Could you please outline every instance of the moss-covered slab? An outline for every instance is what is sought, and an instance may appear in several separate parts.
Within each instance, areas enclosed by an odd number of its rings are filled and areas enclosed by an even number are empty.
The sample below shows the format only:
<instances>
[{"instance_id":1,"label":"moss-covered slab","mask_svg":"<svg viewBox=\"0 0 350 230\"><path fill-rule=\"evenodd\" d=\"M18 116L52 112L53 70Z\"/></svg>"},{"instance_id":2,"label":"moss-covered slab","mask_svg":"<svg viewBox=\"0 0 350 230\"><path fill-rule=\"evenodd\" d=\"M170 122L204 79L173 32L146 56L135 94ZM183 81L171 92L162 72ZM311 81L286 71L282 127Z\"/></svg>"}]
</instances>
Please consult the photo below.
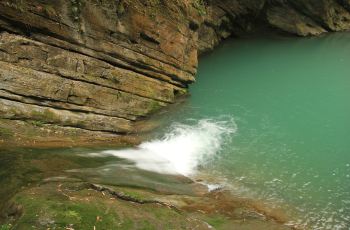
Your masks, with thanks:
<instances>
[{"instance_id":1,"label":"moss-covered slab","mask_svg":"<svg viewBox=\"0 0 350 230\"><path fill-rule=\"evenodd\" d=\"M13 229L108 229L209 229L208 225L204 222L191 217L169 206L153 202L146 203L138 202L145 199L142 193L134 190L127 191L124 187L124 198L120 198L108 192L100 191L92 188L84 183L53 182L44 184L38 187L28 189L17 194L13 199L16 204L21 207L22 214L20 218L6 224L12 224Z\"/></svg>"},{"instance_id":2,"label":"moss-covered slab","mask_svg":"<svg viewBox=\"0 0 350 230\"><path fill-rule=\"evenodd\" d=\"M282 213L277 213L252 201L236 198L224 191L218 191L201 196L173 195L165 195L142 189L124 187L100 185L70 180L51 180L34 187L26 189L18 193L12 198L8 213L8 218L2 226L3 229L17 229L21 230L34 229L202 229L258 229L267 230L274 229L278 230L295 229L299 228L285 225L287 222Z\"/></svg>"}]
</instances>

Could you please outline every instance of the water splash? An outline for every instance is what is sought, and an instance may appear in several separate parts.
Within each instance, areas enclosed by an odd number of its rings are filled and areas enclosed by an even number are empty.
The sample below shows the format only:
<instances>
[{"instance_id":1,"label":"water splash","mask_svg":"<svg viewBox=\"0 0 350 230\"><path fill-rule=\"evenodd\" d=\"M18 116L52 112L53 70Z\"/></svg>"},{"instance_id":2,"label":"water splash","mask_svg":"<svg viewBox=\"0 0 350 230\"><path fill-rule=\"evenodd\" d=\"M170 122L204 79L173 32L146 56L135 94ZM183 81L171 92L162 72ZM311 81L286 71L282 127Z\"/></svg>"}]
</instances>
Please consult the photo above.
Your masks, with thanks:
<instances>
[{"instance_id":1,"label":"water splash","mask_svg":"<svg viewBox=\"0 0 350 230\"><path fill-rule=\"evenodd\" d=\"M193 124L176 123L172 125L169 132L165 134L163 138L157 139L147 142L141 144L135 148L119 150L109 150L96 154L99 155L110 155L130 160L134 162L138 168L165 174L181 174L187 176L193 175L196 171L199 165L203 164L220 151L225 141L236 132L237 128L233 118L224 121L220 121L209 119L203 119ZM90 155L95 157L96 153Z\"/></svg>"}]
</instances>

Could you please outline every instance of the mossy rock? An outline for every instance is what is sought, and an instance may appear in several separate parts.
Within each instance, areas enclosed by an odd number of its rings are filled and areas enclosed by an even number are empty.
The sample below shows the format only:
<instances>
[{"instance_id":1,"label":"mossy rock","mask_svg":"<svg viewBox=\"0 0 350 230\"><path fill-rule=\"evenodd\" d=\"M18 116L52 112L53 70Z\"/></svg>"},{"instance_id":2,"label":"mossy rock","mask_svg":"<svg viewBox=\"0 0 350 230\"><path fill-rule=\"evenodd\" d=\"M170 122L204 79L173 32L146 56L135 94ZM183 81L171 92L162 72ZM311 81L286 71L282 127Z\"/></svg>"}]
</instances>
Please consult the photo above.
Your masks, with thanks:
<instances>
[{"instance_id":1,"label":"mossy rock","mask_svg":"<svg viewBox=\"0 0 350 230\"><path fill-rule=\"evenodd\" d=\"M203 226L199 229L206 229L203 222L190 218L185 213L181 213L168 207L157 204L141 204L120 199L106 192L102 192L94 190L86 186L82 186L82 183L62 182L50 182L37 187L31 188L18 193L12 200L23 208L23 214L13 225L15 229L65 229L69 228L76 229L142 229L146 230L157 229L192 229L196 226ZM123 188L123 193L139 199L144 199L142 193L132 189Z\"/></svg>"}]
</instances>

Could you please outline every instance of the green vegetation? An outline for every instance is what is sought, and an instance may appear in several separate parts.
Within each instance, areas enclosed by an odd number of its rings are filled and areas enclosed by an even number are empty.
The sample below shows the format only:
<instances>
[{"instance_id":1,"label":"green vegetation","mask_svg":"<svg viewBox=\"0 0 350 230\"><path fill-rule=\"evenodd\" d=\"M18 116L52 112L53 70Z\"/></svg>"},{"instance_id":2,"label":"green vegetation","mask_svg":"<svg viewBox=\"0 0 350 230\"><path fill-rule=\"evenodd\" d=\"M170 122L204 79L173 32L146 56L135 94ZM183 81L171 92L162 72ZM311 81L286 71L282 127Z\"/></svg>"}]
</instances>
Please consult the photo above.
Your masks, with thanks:
<instances>
[{"instance_id":1,"label":"green vegetation","mask_svg":"<svg viewBox=\"0 0 350 230\"><path fill-rule=\"evenodd\" d=\"M207 14L206 9L206 7L205 0L194 0L193 5L193 7L197 9L198 13L203 16Z\"/></svg>"},{"instance_id":2,"label":"green vegetation","mask_svg":"<svg viewBox=\"0 0 350 230\"><path fill-rule=\"evenodd\" d=\"M12 226L11 224L4 224L6 225L1 225L0 228L0 230L9 230L13 227Z\"/></svg>"},{"instance_id":3,"label":"green vegetation","mask_svg":"<svg viewBox=\"0 0 350 230\"><path fill-rule=\"evenodd\" d=\"M43 121L33 120L28 122L33 125L38 127L42 127L44 124L44 122Z\"/></svg>"},{"instance_id":4,"label":"green vegetation","mask_svg":"<svg viewBox=\"0 0 350 230\"><path fill-rule=\"evenodd\" d=\"M82 5L82 1L80 0L72 0L70 1L71 3L70 14L72 19L77 22L81 21L80 20L81 9Z\"/></svg>"},{"instance_id":5,"label":"green vegetation","mask_svg":"<svg viewBox=\"0 0 350 230\"><path fill-rule=\"evenodd\" d=\"M15 228L20 229L64 229L68 228L79 229L115 229L141 229L145 230L162 229L190 229L199 223L190 223L186 217L169 208L152 204L138 204L131 202L118 199L105 192L105 193L89 189L84 183L71 183L62 181L58 183L54 182L43 184L39 187L28 189L16 195L13 199L15 203L23 206L23 214L14 224ZM142 199L142 195L134 191L130 191L126 188L117 188L127 195Z\"/></svg>"},{"instance_id":6,"label":"green vegetation","mask_svg":"<svg viewBox=\"0 0 350 230\"><path fill-rule=\"evenodd\" d=\"M150 6L156 6L160 4L161 2L161 0L149 0L148 2Z\"/></svg>"},{"instance_id":7,"label":"green vegetation","mask_svg":"<svg viewBox=\"0 0 350 230\"><path fill-rule=\"evenodd\" d=\"M156 112L157 111L162 107L159 102L155 101L153 101L149 103L149 109L148 109L150 113Z\"/></svg>"},{"instance_id":8,"label":"green vegetation","mask_svg":"<svg viewBox=\"0 0 350 230\"><path fill-rule=\"evenodd\" d=\"M224 216L216 215L218 216L213 216L208 218L207 220L206 218L206 222L215 228L220 228L223 224L227 223L227 221L225 217Z\"/></svg>"},{"instance_id":9,"label":"green vegetation","mask_svg":"<svg viewBox=\"0 0 350 230\"><path fill-rule=\"evenodd\" d=\"M14 136L14 134L12 130L6 128L0 127L0 138L8 139Z\"/></svg>"},{"instance_id":10,"label":"green vegetation","mask_svg":"<svg viewBox=\"0 0 350 230\"><path fill-rule=\"evenodd\" d=\"M43 111L37 111L35 110L31 111L31 117L36 119L37 120L45 121L50 122L52 122L56 120L57 118L56 114L53 112L52 112L48 109L47 109Z\"/></svg>"},{"instance_id":11,"label":"green vegetation","mask_svg":"<svg viewBox=\"0 0 350 230\"><path fill-rule=\"evenodd\" d=\"M93 229L93 225L98 229L109 229L109 226L117 226L119 219L114 210L107 211L104 206L95 200L91 202L70 201L64 195L54 194L47 195L43 197L41 196L37 196L33 197L28 194L24 196L20 196L16 198L16 201L24 206L26 210L25 214L21 217L16 225L29 229L31 226L62 229L69 227L80 229Z\"/></svg>"},{"instance_id":12,"label":"green vegetation","mask_svg":"<svg viewBox=\"0 0 350 230\"><path fill-rule=\"evenodd\" d=\"M123 4L121 3L117 5L117 12L118 16L120 16L124 14L125 12L125 8Z\"/></svg>"},{"instance_id":13,"label":"green vegetation","mask_svg":"<svg viewBox=\"0 0 350 230\"><path fill-rule=\"evenodd\" d=\"M139 192L130 190L120 189L126 196L136 200L147 200L147 197L142 194Z\"/></svg>"},{"instance_id":14,"label":"green vegetation","mask_svg":"<svg viewBox=\"0 0 350 230\"><path fill-rule=\"evenodd\" d=\"M24 10L25 12L26 6L26 2L23 0L11 0L7 1L7 3L9 6L14 8L18 10L23 12Z\"/></svg>"}]
</instances>

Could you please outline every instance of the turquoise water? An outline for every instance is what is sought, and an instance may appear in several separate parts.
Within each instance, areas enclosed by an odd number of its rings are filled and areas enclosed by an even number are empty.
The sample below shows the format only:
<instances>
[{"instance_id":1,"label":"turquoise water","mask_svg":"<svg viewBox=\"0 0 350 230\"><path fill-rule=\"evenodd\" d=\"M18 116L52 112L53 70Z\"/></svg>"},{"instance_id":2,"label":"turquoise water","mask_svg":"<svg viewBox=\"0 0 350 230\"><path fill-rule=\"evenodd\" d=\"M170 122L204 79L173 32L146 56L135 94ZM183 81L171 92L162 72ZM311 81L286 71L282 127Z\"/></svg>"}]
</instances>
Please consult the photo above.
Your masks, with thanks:
<instances>
[{"instance_id":1,"label":"turquoise water","mask_svg":"<svg viewBox=\"0 0 350 230\"><path fill-rule=\"evenodd\" d=\"M206 156L206 163L199 171L212 176L239 195L262 200L278 208L282 208L294 217L294 223L314 229L350 229L350 74L350 33L328 35L320 38L275 38L234 39L228 41L211 53L201 58L197 81L190 89L191 96L178 112L167 116L168 121L176 121L194 128L199 126L196 122L205 120L224 128L219 122L225 121L234 128L232 132L224 133L220 148L215 155Z\"/></svg>"},{"instance_id":2,"label":"turquoise water","mask_svg":"<svg viewBox=\"0 0 350 230\"><path fill-rule=\"evenodd\" d=\"M191 194L191 189L178 174L200 179L208 183L210 189L220 186L236 195L264 202L268 206L288 214L293 224L310 229L350 229L350 107L348 101L350 97L350 33L340 33L317 38L281 38L275 37L263 38L233 39L227 41L213 52L201 58L196 84L190 87L191 95L182 104L171 107L155 118L164 124L150 140L134 148L126 149L108 149L103 148L34 150L28 149L0 150L0 182L7 185L0 190L0 211L12 195L24 187L31 186L49 178L73 178L96 183L138 187L164 191L168 193Z\"/></svg>"}]
</instances>

